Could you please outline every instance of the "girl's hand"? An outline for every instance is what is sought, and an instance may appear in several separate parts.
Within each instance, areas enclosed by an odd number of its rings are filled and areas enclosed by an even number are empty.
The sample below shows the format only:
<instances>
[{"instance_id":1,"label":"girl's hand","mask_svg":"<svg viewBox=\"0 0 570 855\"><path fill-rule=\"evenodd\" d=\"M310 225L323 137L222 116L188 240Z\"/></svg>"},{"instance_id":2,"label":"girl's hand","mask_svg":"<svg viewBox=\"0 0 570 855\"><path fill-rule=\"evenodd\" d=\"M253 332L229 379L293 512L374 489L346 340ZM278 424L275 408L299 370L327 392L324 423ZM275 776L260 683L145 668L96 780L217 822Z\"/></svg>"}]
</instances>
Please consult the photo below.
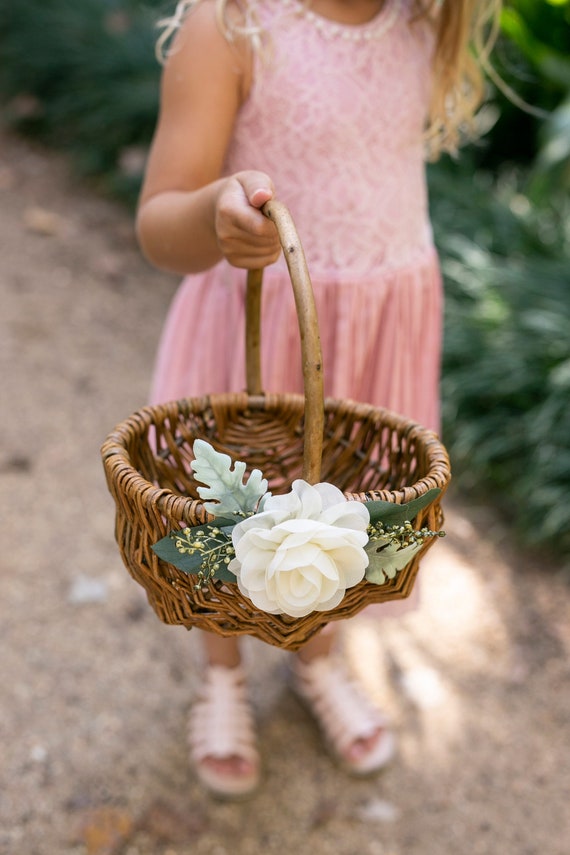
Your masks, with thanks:
<instances>
[{"instance_id":1,"label":"girl's hand","mask_svg":"<svg viewBox=\"0 0 570 855\"><path fill-rule=\"evenodd\" d=\"M259 209L274 196L274 187L269 177L263 173L252 171L245 171L236 174L223 182L216 201L214 226L219 249L230 264L238 268L257 269L265 267L275 262L280 255L281 247L275 226Z\"/></svg>"}]
</instances>

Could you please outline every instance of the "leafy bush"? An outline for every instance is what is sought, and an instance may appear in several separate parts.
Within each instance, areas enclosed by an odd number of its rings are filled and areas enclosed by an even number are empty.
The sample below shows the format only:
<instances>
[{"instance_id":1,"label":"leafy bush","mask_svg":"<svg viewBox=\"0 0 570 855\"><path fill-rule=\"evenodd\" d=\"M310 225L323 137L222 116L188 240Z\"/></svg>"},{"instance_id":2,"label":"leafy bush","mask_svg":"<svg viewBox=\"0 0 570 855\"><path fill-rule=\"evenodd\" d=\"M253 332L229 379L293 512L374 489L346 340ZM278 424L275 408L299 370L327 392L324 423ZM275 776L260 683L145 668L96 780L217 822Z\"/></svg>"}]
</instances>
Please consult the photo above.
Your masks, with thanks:
<instances>
[{"instance_id":1,"label":"leafy bush","mask_svg":"<svg viewBox=\"0 0 570 855\"><path fill-rule=\"evenodd\" d=\"M529 165L534 162L537 150L543 143L544 125L570 94L570 0L506 0L501 19L501 33L492 57L492 64L500 77L515 95L513 99L499 90L494 91L493 98L498 118L490 133L486 136L484 144L475 154L477 164L486 168L497 168L507 160ZM519 101L525 102L531 110L520 109Z\"/></svg>"},{"instance_id":2,"label":"leafy bush","mask_svg":"<svg viewBox=\"0 0 570 855\"><path fill-rule=\"evenodd\" d=\"M435 234L441 253L446 286L446 314L443 380L442 384L444 435L463 488L476 490L484 486L496 504L504 507L524 542L548 544L562 551L570 548L570 335L570 302L568 295L570 260L570 203L565 195L538 209L532 206L516 173L505 174L498 180L485 172L473 176L466 163L458 176L459 167L443 163L431 170L430 178Z\"/></svg>"},{"instance_id":3,"label":"leafy bush","mask_svg":"<svg viewBox=\"0 0 570 855\"><path fill-rule=\"evenodd\" d=\"M5 116L19 129L69 152L83 173L103 179L112 190L132 198L139 186L145 148L152 134L157 115L159 70L154 54L156 9L132 0L20 0L0 5L0 94L6 103Z\"/></svg>"}]
</instances>

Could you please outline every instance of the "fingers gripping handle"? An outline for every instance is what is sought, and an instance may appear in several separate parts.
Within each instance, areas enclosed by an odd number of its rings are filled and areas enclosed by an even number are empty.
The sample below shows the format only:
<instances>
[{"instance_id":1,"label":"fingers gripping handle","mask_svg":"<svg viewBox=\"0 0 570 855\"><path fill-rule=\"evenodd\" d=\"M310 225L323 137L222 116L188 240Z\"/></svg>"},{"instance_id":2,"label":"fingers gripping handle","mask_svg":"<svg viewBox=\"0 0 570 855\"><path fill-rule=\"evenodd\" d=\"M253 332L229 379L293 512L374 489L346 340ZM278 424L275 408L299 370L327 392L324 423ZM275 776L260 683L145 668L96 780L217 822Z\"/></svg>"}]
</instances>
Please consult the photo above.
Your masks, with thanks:
<instances>
[{"instance_id":1,"label":"fingers gripping handle","mask_svg":"<svg viewBox=\"0 0 570 855\"><path fill-rule=\"evenodd\" d=\"M303 477L308 483L317 483L320 479L324 422L324 403L322 354L317 316L313 290L303 249L293 221L287 207L274 199L262 205L263 214L275 223L283 250L293 289L301 341L305 407ZM248 395L262 394L261 373L261 306L262 270L248 271L246 301L246 377Z\"/></svg>"}]
</instances>

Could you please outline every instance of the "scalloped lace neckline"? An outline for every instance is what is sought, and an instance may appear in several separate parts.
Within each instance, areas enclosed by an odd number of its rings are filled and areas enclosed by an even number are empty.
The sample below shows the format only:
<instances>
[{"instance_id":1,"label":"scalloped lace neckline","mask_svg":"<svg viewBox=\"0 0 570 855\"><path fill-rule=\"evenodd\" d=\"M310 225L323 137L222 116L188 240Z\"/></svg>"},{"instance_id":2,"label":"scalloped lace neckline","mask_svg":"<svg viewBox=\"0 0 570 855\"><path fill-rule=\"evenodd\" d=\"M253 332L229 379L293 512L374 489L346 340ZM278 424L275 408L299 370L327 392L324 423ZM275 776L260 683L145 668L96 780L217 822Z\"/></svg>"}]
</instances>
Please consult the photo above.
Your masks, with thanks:
<instances>
[{"instance_id":1,"label":"scalloped lace neckline","mask_svg":"<svg viewBox=\"0 0 570 855\"><path fill-rule=\"evenodd\" d=\"M392 26L396 19L400 10L401 0L385 0L383 6L370 21L360 24L351 24L339 22L316 13L301 0L281 0L283 6L294 8L298 14L302 15L318 30L328 38L339 38L357 41L381 38Z\"/></svg>"}]
</instances>

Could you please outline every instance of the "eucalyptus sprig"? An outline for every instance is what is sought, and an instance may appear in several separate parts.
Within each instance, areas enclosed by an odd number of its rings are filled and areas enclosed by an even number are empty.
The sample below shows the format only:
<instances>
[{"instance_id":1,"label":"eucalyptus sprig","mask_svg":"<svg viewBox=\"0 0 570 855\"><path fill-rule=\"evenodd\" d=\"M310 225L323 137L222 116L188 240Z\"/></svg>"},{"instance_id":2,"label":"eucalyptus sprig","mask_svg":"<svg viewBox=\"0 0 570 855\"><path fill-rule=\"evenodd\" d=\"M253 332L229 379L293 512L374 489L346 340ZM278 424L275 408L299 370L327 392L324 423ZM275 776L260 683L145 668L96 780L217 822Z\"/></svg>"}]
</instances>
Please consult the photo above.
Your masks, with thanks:
<instances>
[{"instance_id":1,"label":"eucalyptus sprig","mask_svg":"<svg viewBox=\"0 0 570 855\"><path fill-rule=\"evenodd\" d=\"M235 555L235 551L229 534L216 526L204 526L197 531L193 528L188 527L173 535L174 544L179 554L195 557L201 562L197 574L198 588L209 582L227 566Z\"/></svg>"},{"instance_id":2,"label":"eucalyptus sprig","mask_svg":"<svg viewBox=\"0 0 570 855\"><path fill-rule=\"evenodd\" d=\"M369 540L365 548L369 561L365 574L366 580L374 584L384 584L390 579L394 579L398 572L404 568L421 548L428 538L446 536L444 531L432 531L426 527L418 530L414 528L411 522L407 520L400 524L386 525L383 521L379 520L368 527Z\"/></svg>"},{"instance_id":3,"label":"eucalyptus sprig","mask_svg":"<svg viewBox=\"0 0 570 855\"><path fill-rule=\"evenodd\" d=\"M369 541L380 545L387 542L396 545L400 549L415 545L421 546L427 538L444 536L445 532L439 531L435 532L426 527L418 530L414 529L410 521L406 520L402 525L386 525L380 521L368 527Z\"/></svg>"},{"instance_id":4,"label":"eucalyptus sprig","mask_svg":"<svg viewBox=\"0 0 570 855\"><path fill-rule=\"evenodd\" d=\"M231 534L236 523L246 515L235 515L231 517L217 519L215 523L208 523L172 531L152 546L153 551L163 560L171 564L184 572L197 577L197 588L205 585L214 579L226 582L235 582L235 576L227 568L235 554Z\"/></svg>"}]
</instances>

